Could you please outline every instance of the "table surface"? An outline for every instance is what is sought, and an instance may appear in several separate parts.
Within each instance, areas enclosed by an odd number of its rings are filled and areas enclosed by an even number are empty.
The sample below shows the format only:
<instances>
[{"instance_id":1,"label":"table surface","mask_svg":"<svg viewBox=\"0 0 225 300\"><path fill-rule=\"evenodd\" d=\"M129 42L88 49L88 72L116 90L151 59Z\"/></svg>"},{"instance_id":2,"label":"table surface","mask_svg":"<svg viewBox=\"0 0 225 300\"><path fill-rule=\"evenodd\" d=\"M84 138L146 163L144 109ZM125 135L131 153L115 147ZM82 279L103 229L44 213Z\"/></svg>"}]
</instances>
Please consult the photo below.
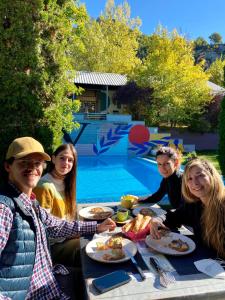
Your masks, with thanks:
<instances>
[{"instance_id":1,"label":"table surface","mask_svg":"<svg viewBox=\"0 0 225 300\"><path fill-rule=\"evenodd\" d=\"M85 281L88 299L92 300L105 299L109 299L120 300L118 299L129 300L170 299L225 299L225 280L210 278L202 273L199 273L187 275L180 275L176 272L174 272L176 282L167 288L164 288L159 285L158 275L149 267L147 271L147 277L145 281L140 281L138 275L133 273L132 279L129 283L102 294L99 294L92 285L92 280L97 277L98 271L93 271L93 274L87 272L87 268L83 268L83 274ZM85 246L89 240L81 238L81 257L83 267L84 266L90 264L90 259L85 252ZM112 272L112 264L107 264L95 262L97 264L99 264L99 268L103 267L108 269L108 273ZM92 205L116 206L120 203L96 203ZM90 206L93 204L78 204L78 210L86 206ZM160 254L159 257L167 261L165 257ZM121 264L121 270L123 267Z\"/></svg>"}]
</instances>

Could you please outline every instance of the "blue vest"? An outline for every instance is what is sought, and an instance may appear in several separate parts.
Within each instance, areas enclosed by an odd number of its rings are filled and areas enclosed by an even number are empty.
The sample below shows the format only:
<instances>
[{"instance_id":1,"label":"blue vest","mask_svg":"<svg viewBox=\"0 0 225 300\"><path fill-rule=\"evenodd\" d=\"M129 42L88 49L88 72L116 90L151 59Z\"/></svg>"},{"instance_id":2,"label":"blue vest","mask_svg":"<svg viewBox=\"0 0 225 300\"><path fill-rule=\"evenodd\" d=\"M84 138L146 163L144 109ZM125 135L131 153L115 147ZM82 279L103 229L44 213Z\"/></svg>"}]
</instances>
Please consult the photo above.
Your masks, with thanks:
<instances>
[{"instance_id":1,"label":"blue vest","mask_svg":"<svg viewBox=\"0 0 225 300\"><path fill-rule=\"evenodd\" d=\"M28 292L29 288L35 260L35 232L32 217L23 209L23 205L19 199L12 194L15 194L11 191L5 196L0 194L0 203L1 203L9 207L13 214L13 222L8 241L4 249L0 255L0 293L13 299L18 300L24 300Z\"/></svg>"}]
</instances>

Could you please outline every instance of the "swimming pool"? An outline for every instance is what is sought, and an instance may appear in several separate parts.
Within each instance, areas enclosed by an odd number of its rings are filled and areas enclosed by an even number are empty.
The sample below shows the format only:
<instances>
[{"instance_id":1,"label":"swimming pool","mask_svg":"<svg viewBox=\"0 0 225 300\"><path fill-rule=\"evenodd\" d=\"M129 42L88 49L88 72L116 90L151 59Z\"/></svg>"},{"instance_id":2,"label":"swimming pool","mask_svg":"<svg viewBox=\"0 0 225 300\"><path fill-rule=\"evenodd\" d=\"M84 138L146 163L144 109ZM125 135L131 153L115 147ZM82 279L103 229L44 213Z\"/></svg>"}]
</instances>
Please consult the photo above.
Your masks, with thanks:
<instances>
[{"instance_id":1,"label":"swimming pool","mask_svg":"<svg viewBox=\"0 0 225 300\"><path fill-rule=\"evenodd\" d=\"M118 156L114 157L107 156L101 157L90 157L80 156L78 159L77 193L77 203L86 203L120 201L120 197L125 194L148 195L152 193L158 189L162 177L158 174L156 163L142 158L131 158Z\"/></svg>"}]
</instances>

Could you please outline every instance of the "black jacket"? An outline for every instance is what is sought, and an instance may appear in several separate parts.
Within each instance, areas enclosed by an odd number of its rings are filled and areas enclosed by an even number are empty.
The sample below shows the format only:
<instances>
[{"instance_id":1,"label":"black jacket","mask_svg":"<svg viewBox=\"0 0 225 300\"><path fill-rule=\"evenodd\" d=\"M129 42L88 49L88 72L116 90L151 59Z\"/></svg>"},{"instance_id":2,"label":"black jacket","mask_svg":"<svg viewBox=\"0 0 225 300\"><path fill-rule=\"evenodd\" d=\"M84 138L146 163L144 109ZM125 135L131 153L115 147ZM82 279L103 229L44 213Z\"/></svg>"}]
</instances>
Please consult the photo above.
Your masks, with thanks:
<instances>
[{"instance_id":1,"label":"black jacket","mask_svg":"<svg viewBox=\"0 0 225 300\"><path fill-rule=\"evenodd\" d=\"M181 195L181 191L182 175L179 171L175 171L171 176L162 179L159 189L154 193L142 201L139 202L151 203L155 203L158 202L167 194L171 205L174 209L179 207L182 203L183 205L183 200Z\"/></svg>"},{"instance_id":2,"label":"black jacket","mask_svg":"<svg viewBox=\"0 0 225 300\"><path fill-rule=\"evenodd\" d=\"M201 201L190 203L185 203L177 209L174 211L169 211L167 212L165 221L163 223L168 227L171 229L175 229L180 227L181 225L185 225L190 226L193 228L194 234L197 239L202 241L203 240L202 235L202 231L201 218L203 211L203 205Z\"/></svg>"}]
</instances>

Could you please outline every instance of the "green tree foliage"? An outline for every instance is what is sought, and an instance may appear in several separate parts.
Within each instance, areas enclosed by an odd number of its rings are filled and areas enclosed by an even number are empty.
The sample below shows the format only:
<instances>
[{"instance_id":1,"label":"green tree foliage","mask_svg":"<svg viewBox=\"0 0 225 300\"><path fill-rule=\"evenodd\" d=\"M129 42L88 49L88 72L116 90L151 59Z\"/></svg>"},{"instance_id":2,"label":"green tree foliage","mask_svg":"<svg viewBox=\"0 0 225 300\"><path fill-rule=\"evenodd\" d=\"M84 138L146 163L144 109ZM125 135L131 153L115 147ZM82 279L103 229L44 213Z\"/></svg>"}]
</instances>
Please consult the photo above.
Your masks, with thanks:
<instances>
[{"instance_id":1,"label":"green tree foliage","mask_svg":"<svg viewBox=\"0 0 225 300\"><path fill-rule=\"evenodd\" d=\"M74 84L69 79L73 77L70 61L73 28L72 24L82 17L82 10L75 6L73 0L38 0L34 1L24 0L9 0L0 2L0 17L1 21L0 30L0 106L0 128L1 152L2 154L11 140L16 137L27 135L38 138L45 146L49 152L53 146L61 142L62 134L62 128L70 130L77 125L73 123L73 112L78 110L79 102L69 100L67 96L71 93L76 91Z\"/></svg>"},{"instance_id":2,"label":"green tree foliage","mask_svg":"<svg viewBox=\"0 0 225 300\"><path fill-rule=\"evenodd\" d=\"M206 72L210 75L209 80L216 84L220 86L223 86L224 84L224 74L225 60L224 60L221 58L217 58L210 66Z\"/></svg>"},{"instance_id":3,"label":"green tree foliage","mask_svg":"<svg viewBox=\"0 0 225 300\"><path fill-rule=\"evenodd\" d=\"M209 45L208 44L208 43L203 37L199 37L195 40L194 41L194 47L197 48L201 47Z\"/></svg>"},{"instance_id":4,"label":"green tree foliage","mask_svg":"<svg viewBox=\"0 0 225 300\"><path fill-rule=\"evenodd\" d=\"M205 105L210 99L207 83L208 76L203 71L201 65L194 65L193 50L192 43L189 42L175 31L171 33L160 27L157 32L151 35L151 42L149 45L149 52L146 58L143 62L141 66L137 68L133 77L139 86L144 87L150 87L154 89L154 99L149 112L149 116L152 124L157 124L166 122L172 126L177 124L190 125L193 120L201 114Z\"/></svg>"},{"instance_id":5,"label":"green tree foliage","mask_svg":"<svg viewBox=\"0 0 225 300\"><path fill-rule=\"evenodd\" d=\"M137 54L138 58L140 58L142 60L146 58L148 54L149 48L149 44L151 41L151 37L147 35L142 34L141 36L140 34L138 41L139 45Z\"/></svg>"},{"instance_id":6,"label":"green tree foliage","mask_svg":"<svg viewBox=\"0 0 225 300\"><path fill-rule=\"evenodd\" d=\"M151 105L152 97L153 90L150 88L139 88L135 82L129 82L128 84L119 88L116 92L114 96L114 101L121 104L125 104L127 108L127 112L131 114L133 119L136 120L143 120L143 117L146 121L147 120L149 107Z\"/></svg>"},{"instance_id":7,"label":"green tree foliage","mask_svg":"<svg viewBox=\"0 0 225 300\"><path fill-rule=\"evenodd\" d=\"M219 119L219 162L221 170L223 175L225 175L225 97L224 97L221 104L221 109Z\"/></svg>"},{"instance_id":8,"label":"green tree foliage","mask_svg":"<svg viewBox=\"0 0 225 300\"><path fill-rule=\"evenodd\" d=\"M219 44L222 43L222 37L219 33L216 32L212 33L209 37L209 38L211 42L211 43L215 44Z\"/></svg>"},{"instance_id":9,"label":"green tree foliage","mask_svg":"<svg viewBox=\"0 0 225 300\"><path fill-rule=\"evenodd\" d=\"M130 73L139 62L140 62L136 55L138 47L138 42L137 40L140 33L138 27L140 23L140 19L134 19L130 18L130 8L127 2L122 5L115 6L114 1L108 0L104 13L96 20L90 19L86 24L83 33L80 37L83 45L81 49L74 48L74 65L77 70L97 71L102 72L108 72L126 74Z\"/></svg>"}]
</instances>

